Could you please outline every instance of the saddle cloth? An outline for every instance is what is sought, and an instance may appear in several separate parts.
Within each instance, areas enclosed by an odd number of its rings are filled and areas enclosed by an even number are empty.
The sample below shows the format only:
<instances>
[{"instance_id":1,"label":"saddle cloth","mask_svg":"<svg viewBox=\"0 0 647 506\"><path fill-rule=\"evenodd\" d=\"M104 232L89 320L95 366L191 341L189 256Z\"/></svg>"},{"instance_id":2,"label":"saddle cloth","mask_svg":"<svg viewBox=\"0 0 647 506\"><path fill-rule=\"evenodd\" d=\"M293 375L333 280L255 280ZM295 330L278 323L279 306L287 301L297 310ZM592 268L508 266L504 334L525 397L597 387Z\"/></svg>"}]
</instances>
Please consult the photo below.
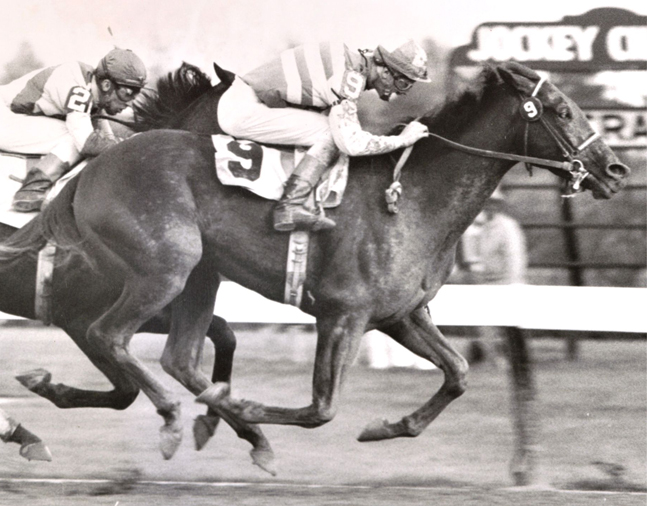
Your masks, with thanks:
<instances>
[{"instance_id":1,"label":"saddle cloth","mask_svg":"<svg viewBox=\"0 0 647 506\"><path fill-rule=\"evenodd\" d=\"M306 148L282 147L270 147L246 140L239 140L226 135L213 135L212 140L215 151L215 161L217 176L223 185L243 187L264 198L278 201L282 196L285 183L305 154ZM325 208L334 208L340 204L346 187L348 176L349 157L341 153L334 164L326 170L316 190L316 201Z\"/></svg>"}]
</instances>

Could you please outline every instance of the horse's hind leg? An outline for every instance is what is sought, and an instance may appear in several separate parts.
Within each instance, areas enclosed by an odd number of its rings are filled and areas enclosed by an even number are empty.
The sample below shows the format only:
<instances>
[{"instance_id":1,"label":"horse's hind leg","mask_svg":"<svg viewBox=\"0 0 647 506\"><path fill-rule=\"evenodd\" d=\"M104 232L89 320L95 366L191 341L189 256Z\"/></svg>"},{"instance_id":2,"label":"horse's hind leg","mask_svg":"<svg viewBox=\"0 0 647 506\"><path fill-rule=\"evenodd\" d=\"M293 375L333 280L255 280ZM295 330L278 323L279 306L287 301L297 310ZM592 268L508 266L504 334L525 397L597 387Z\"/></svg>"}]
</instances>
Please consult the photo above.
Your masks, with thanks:
<instances>
[{"instance_id":1,"label":"horse's hind leg","mask_svg":"<svg viewBox=\"0 0 647 506\"><path fill-rule=\"evenodd\" d=\"M66 327L68 334L87 357L106 377L115 388L110 391L97 391L81 389L61 384L51 384L51 374L44 369L37 369L20 375L15 378L31 391L47 399L60 408L107 408L119 410L125 409L133 403L139 392L139 388L113 363L97 347L90 344L86 339L88 323L84 322Z\"/></svg>"},{"instance_id":2,"label":"horse's hind leg","mask_svg":"<svg viewBox=\"0 0 647 506\"><path fill-rule=\"evenodd\" d=\"M159 312L177 296L181 293L187 276L181 273L186 270L177 265L175 269L161 269L149 275L142 273L138 276L134 274L127 279L122 293L116 303L100 318L88 328L87 339L91 346L95 346L113 362L121 372L132 380L149 398L166 422L160 430L162 454L167 459L171 458L179 446L181 440L182 428L180 416L180 402L150 371L145 365L130 353L129 344L134 333L149 319Z\"/></svg>"},{"instance_id":3,"label":"horse's hind leg","mask_svg":"<svg viewBox=\"0 0 647 506\"><path fill-rule=\"evenodd\" d=\"M420 408L396 423L389 423L385 420L380 420L368 425L358 438L360 442L387 439L398 437L413 437L418 435L455 399L464 393L466 386L467 362L451 345L432 322L427 308L423 307L413 312L399 322L387 328L379 329L419 356L431 361L445 373L445 380L438 392L426 403Z\"/></svg>"},{"instance_id":4,"label":"horse's hind leg","mask_svg":"<svg viewBox=\"0 0 647 506\"><path fill-rule=\"evenodd\" d=\"M176 379L196 396L212 386L212 382L198 369L201 361L206 328L213 325L213 313L216 292L218 288L218 280L209 275L209 269L204 262L196 267L187 281L184 291L172 303L172 320L171 329L161 361L164 370ZM198 420L198 429L194 428L194 433L199 437L203 437L202 431L211 429L202 425L206 423L212 423L216 420L213 415L222 417L235 431L239 437L248 441L253 445L251 455L254 463L270 473L275 474L272 464L274 456L268 441L258 427L249 425L226 411L210 407L211 418L207 421L203 418ZM214 367L214 380L229 386L234 348L230 348L231 353L224 357L225 364L222 369ZM225 321L221 319L220 330L230 330ZM202 446L201 441L195 440L198 448Z\"/></svg>"},{"instance_id":5,"label":"horse's hind leg","mask_svg":"<svg viewBox=\"0 0 647 506\"><path fill-rule=\"evenodd\" d=\"M51 461L52 457L49 450L42 440L18 423L5 412L0 409L0 440L6 443L14 442L21 446L19 454L28 460L34 460Z\"/></svg>"}]
</instances>

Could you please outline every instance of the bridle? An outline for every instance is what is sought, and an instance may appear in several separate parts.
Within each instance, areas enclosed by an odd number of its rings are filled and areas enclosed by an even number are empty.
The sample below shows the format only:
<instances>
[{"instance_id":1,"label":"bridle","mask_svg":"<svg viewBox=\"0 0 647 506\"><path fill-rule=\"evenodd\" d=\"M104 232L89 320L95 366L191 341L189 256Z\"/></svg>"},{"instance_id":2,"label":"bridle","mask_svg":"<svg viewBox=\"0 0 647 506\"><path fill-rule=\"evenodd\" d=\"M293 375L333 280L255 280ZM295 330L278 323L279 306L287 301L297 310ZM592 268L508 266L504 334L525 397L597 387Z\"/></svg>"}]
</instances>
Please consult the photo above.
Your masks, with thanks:
<instances>
[{"instance_id":1,"label":"bridle","mask_svg":"<svg viewBox=\"0 0 647 506\"><path fill-rule=\"evenodd\" d=\"M537 96L542 86L546 81L546 77L541 77L530 96L525 98L521 97L520 113L525 121L524 142L524 155L500 152L472 147L461 144L431 132L428 135L441 141L454 149L477 156L514 161L524 163L531 174L533 166L556 169L567 172L569 176L567 192L563 197L572 197L583 191L582 183L590 174L585 168L583 162L576 157L594 142L600 138L600 134L595 132L578 146L574 147L569 140L543 117L543 105ZM527 156L530 123L539 122L559 147L565 160L559 161ZM394 169L394 182L386 191L386 198L390 213L397 213L397 201L402 191L402 187L399 181L401 171L412 150L413 146L409 146L403 152Z\"/></svg>"},{"instance_id":2,"label":"bridle","mask_svg":"<svg viewBox=\"0 0 647 506\"><path fill-rule=\"evenodd\" d=\"M540 123L561 149L563 157L567 159L568 166L563 167L570 175L570 188L571 192L568 196L572 196L582 191L581 184L586 177L591 174L584 168L583 162L576 157L600 137L599 133L595 132L585 140L578 147L573 147L567 138L560 133L556 128L547 121L543 115L543 103L536 97L541 87L546 81L546 77L542 76L535 87L530 97L523 99L520 108L520 112L526 123L524 135L524 154L527 153L528 145L529 129L530 123L537 121ZM553 166L545 162L535 164L528 162L524 162L530 173L532 165L545 166Z\"/></svg>"}]
</instances>

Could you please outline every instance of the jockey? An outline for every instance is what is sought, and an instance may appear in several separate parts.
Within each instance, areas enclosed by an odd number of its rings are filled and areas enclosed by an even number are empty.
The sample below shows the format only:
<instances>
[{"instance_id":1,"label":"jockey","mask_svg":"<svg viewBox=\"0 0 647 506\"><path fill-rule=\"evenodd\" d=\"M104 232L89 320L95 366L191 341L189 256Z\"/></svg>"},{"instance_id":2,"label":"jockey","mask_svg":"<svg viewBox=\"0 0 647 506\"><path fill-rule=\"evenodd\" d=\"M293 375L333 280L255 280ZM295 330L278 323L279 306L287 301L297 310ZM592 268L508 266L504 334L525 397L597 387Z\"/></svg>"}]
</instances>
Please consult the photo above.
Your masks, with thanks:
<instances>
[{"instance_id":1,"label":"jockey","mask_svg":"<svg viewBox=\"0 0 647 506\"><path fill-rule=\"evenodd\" d=\"M414 120L399 135L389 136L374 135L362 129L358 116L357 103L360 94L366 90L375 90L381 99L387 101L394 95L403 95L417 82L428 82L427 56L424 50L412 40L380 44L373 50L350 51L346 45L339 43L326 43L300 46L283 52L280 57L235 80L219 101L218 120L223 131L232 136L264 143L305 146L309 149L288 180L282 197L274 210L274 228L278 231L291 231L296 228L316 231L333 228L336 222L324 216L322 212L314 213L304 207L308 196L327 168L341 152L351 156L373 155L390 152L413 144L428 133L426 126Z\"/></svg>"},{"instance_id":2,"label":"jockey","mask_svg":"<svg viewBox=\"0 0 647 506\"><path fill-rule=\"evenodd\" d=\"M34 71L8 84L0 86L0 149L26 154L46 154L28 173L21 188L14 197L13 208L17 211L28 212L40 209L47 193L53 183L84 157L95 156L118 142L112 133L93 126L90 114L100 109L111 115L122 112L138 94L146 81L146 69L142 61L132 51L115 48L99 61L96 69L84 63L72 62Z\"/></svg>"}]
</instances>

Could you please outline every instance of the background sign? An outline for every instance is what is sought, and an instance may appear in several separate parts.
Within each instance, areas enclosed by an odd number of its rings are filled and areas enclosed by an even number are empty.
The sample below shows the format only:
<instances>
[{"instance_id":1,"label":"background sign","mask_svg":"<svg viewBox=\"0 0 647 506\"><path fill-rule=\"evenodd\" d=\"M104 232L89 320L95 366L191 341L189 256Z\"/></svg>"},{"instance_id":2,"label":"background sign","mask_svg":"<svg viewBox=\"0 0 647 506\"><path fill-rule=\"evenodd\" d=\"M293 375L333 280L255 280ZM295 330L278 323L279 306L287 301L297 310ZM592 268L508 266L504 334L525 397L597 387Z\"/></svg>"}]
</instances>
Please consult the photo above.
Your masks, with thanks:
<instances>
[{"instance_id":1,"label":"background sign","mask_svg":"<svg viewBox=\"0 0 647 506\"><path fill-rule=\"evenodd\" d=\"M534 23L530 22L510 23L487 22L479 25L473 34L471 44L457 48L453 53L450 63L451 67L476 65L482 62L500 62L514 60L523 63L536 70L596 72L606 70L647 70L647 16L640 16L624 9L602 8L592 10L580 16L566 16L561 22L547 23Z\"/></svg>"},{"instance_id":2,"label":"background sign","mask_svg":"<svg viewBox=\"0 0 647 506\"><path fill-rule=\"evenodd\" d=\"M608 146L616 148L647 148L647 112L643 109L617 108L609 109L586 109L586 115L597 132L601 133Z\"/></svg>"}]
</instances>

